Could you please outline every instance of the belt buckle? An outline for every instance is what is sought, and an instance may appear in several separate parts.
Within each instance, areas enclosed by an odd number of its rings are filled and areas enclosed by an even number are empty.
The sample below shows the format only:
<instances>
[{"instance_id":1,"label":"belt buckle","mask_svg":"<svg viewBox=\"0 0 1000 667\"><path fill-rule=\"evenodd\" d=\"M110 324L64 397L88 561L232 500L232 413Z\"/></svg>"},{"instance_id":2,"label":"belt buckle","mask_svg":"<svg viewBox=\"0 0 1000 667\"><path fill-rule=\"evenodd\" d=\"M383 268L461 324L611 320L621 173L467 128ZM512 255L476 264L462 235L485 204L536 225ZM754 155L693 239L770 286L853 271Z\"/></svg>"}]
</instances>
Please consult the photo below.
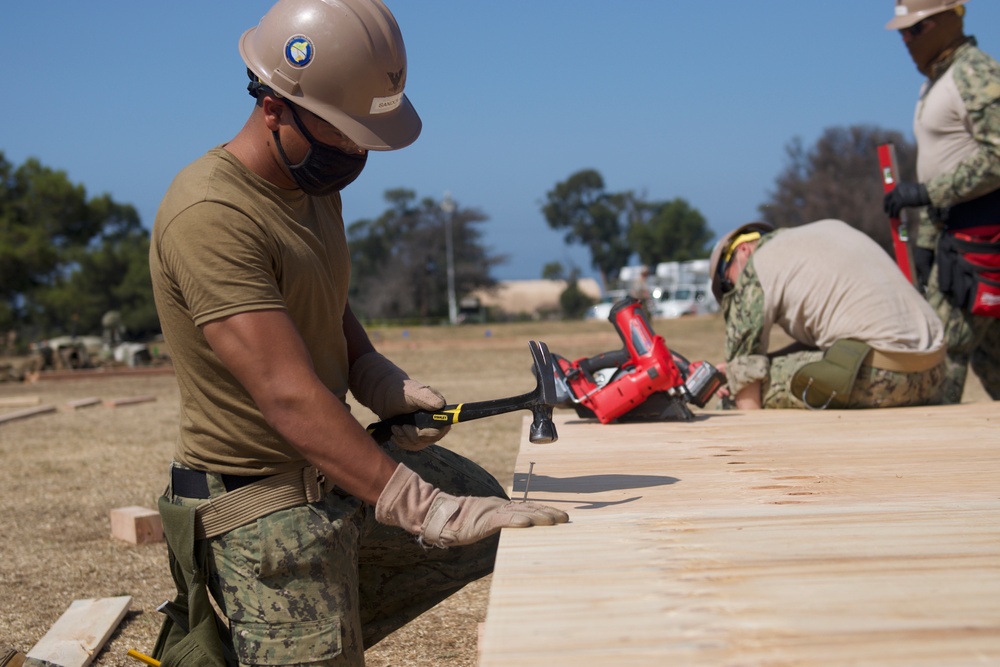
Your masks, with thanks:
<instances>
[{"instance_id":1,"label":"belt buckle","mask_svg":"<svg viewBox=\"0 0 1000 667\"><path fill-rule=\"evenodd\" d=\"M326 481L323 473L313 466L306 466L303 470L303 486L307 502L314 503L322 499L325 491L325 485Z\"/></svg>"}]
</instances>

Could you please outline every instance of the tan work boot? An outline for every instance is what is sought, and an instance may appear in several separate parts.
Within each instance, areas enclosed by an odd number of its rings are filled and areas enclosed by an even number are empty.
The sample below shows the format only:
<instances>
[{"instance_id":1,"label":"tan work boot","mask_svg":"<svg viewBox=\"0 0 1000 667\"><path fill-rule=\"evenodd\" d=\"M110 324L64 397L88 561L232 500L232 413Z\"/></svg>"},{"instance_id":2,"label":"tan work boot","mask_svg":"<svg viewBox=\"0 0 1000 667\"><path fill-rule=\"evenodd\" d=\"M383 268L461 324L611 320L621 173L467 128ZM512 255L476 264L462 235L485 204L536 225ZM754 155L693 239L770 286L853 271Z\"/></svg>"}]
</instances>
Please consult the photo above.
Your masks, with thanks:
<instances>
[{"instance_id":1,"label":"tan work boot","mask_svg":"<svg viewBox=\"0 0 1000 667\"><path fill-rule=\"evenodd\" d=\"M26 659L26 655L12 648L8 648L0 652L0 667L22 667Z\"/></svg>"}]
</instances>

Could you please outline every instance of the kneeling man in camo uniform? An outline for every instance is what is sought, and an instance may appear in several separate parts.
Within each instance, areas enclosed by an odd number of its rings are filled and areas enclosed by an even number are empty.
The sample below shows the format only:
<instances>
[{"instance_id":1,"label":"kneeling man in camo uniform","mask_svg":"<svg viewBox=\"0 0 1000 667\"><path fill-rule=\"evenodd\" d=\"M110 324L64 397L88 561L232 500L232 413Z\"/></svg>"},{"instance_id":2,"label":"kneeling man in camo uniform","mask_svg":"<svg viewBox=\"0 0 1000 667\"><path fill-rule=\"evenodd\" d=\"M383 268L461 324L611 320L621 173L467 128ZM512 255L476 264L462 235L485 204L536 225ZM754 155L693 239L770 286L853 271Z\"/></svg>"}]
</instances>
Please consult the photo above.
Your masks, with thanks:
<instances>
[{"instance_id":1,"label":"kneeling man in camo uniform","mask_svg":"<svg viewBox=\"0 0 1000 667\"><path fill-rule=\"evenodd\" d=\"M941 401L945 354L943 328L939 318L888 255L867 235L839 220L828 219L778 231L762 221L746 224L725 235L714 247L710 262L714 293L726 321L726 372L729 385L722 390L725 406L743 409L776 408L872 408L935 404ZM780 351L769 351L771 325L778 325L796 342Z\"/></svg>"}]
</instances>

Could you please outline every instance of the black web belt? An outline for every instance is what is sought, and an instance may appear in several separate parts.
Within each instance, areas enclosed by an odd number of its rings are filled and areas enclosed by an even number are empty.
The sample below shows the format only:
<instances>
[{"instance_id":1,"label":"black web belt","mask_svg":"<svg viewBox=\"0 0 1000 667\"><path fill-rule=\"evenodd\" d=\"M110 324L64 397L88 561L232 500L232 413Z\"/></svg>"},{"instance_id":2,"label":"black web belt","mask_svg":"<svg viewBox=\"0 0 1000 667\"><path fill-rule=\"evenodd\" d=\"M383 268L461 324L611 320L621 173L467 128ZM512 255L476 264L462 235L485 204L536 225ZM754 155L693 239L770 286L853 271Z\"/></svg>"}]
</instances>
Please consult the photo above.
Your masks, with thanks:
<instances>
[{"instance_id":1,"label":"black web belt","mask_svg":"<svg viewBox=\"0 0 1000 667\"><path fill-rule=\"evenodd\" d=\"M173 466L171 470L171 481L173 494L181 497L195 499L206 499L210 498L207 473L195 470ZM268 475L248 476L225 474L220 474L221 479L226 491L230 492L266 478Z\"/></svg>"},{"instance_id":2,"label":"black web belt","mask_svg":"<svg viewBox=\"0 0 1000 667\"><path fill-rule=\"evenodd\" d=\"M1000 188L985 195L969 201L954 205L947 209L947 216L945 222L947 230L953 232L971 227L993 225L1000 224Z\"/></svg>"}]
</instances>

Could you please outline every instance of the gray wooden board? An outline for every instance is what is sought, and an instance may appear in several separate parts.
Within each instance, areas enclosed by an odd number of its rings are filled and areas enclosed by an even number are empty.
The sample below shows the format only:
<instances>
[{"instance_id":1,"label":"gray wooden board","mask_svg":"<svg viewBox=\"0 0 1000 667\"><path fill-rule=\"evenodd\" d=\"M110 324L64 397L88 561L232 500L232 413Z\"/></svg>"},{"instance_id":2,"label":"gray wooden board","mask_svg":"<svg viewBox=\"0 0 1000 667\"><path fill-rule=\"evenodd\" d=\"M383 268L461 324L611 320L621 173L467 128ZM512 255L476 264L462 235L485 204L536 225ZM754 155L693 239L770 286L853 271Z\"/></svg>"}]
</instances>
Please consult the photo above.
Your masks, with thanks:
<instances>
[{"instance_id":1,"label":"gray wooden board","mask_svg":"<svg viewBox=\"0 0 1000 667\"><path fill-rule=\"evenodd\" d=\"M1000 409L993 402L953 406L862 411L703 412L695 422L603 425L557 411L558 442L533 446L523 434L511 497L521 499L529 463L535 462L528 499L568 510L570 525L503 531L480 646L482 667L691 665L940 667L1000 663Z\"/></svg>"},{"instance_id":2,"label":"gray wooden board","mask_svg":"<svg viewBox=\"0 0 1000 667\"><path fill-rule=\"evenodd\" d=\"M44 405L36 407L28 408L11 412L0 414L0 423L8 422L54 412L57 410L56 406L50 405Z\"/></svg>"},{"instance_id":3,"label":"gray wooden board","mask_svg":"<svg viewBox=\"0 0 1000 667\"><path fill-rule=\"evenodd\" d=\"M61 667L85 667L89 665L119 624L128 610L132 599L130 595L118 597L75 600L43 637L26 655L30 658L44 660Z\"/></svg>"}]
</instances>

